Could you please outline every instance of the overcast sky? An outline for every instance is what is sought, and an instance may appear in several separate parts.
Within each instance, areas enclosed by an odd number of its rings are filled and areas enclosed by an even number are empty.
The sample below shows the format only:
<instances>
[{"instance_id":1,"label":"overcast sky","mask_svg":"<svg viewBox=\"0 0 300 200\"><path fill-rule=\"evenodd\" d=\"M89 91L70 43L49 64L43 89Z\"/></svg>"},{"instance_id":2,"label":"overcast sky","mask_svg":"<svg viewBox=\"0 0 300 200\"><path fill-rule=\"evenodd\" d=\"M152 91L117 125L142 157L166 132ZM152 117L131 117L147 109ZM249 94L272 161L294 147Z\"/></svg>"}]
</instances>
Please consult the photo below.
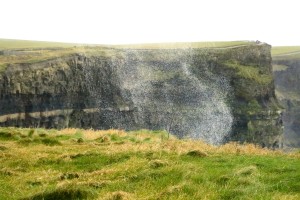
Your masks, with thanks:
<instances>
[{"instance_id":1,"label":"overcast sky","mask_svg":"<svg viewBox=\"0 0 300 200\"><path fill-rule=\"evenodd\" d=\"M0 14L1 23L0 28L0 38L23 39L49 41L55 41L85 43L108 44L146 43L161 42L186 42L209 41L256 40L266 42L274 46L283 45L300 45L300 12L299 1L295 0L105 0L0 0L1 9Z\"/></svg>"}]
</instances>

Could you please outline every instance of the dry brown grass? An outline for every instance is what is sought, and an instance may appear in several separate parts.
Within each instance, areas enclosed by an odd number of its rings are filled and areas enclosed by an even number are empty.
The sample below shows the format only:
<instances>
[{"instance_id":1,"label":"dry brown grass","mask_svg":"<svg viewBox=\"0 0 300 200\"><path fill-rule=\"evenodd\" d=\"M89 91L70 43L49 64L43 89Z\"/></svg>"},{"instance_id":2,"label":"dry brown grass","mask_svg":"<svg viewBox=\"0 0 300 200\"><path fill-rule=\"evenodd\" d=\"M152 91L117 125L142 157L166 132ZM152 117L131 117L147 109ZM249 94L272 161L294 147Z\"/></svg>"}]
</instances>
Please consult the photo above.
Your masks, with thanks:
<instances>
[{"instance_id":1,"label":"dry brown grass","mask_svg":"<svg viewBox=\"0 0 300 200\"><path fill-rule=\"evenodd\" d=\"M130 200L137 199L133 197L135 196L131 194L123 191L117 191L109 194L104 198L99 198L99 200L101 199L112 200Z\"/></svg>"},{"instance_id":2,"label":"dry brown grass","mask_svg":"<svg viewBox=\"0 0 300 200\"><path fill-rule=\"evenodd\" d=\"M31 146L29 150L26 146L21 147L14 142L6 142L4 147L10 149L11 155L22 156L30 156L33 161L45 157L59 155L57 156L66 160L72 153L76 154L79 148L83 154L92 151L101 151L110 154L115 154L123 152L160 152L175 153L179 155L186 154L191 151L196 151L203 152L209 155L218 154L230 154L253 155L281 155L285 154L294 157L300 157L300 153L296 152L287 154L279 150L272 150L260 147L253 144L241 144L232 142L219 146L214 146L198 140L179 140L173 137L169 138L170 139L163 138L159 135L154 135L148 132L134 133L129 133L122 130L111 129L109 130L95 130L91 129L85 130L72 128L68 128L52 133L52 136L68 135L71 136L78 134L80 134L84 140L89 142L78 143L74 140L61 141L68 144L68 153L64 153L65 146L57 146L54 148L43 145L39 145ZM133 142L125 140L117 144L110 139L111 135L116 135L122 138L130 137L134 136L138 141L142 141L150 138L149 142ZM98 141L99 138L103 138L103 142L102 143ZM35 154L31 155L30 152L38 152ZM2 156L10 156L6 154ZM0 153L4 154L1 150ZM107 140L104 139L106 136Z\"/></svg>"},{"instance_id":3,"label":"dry brown grass","mask_svg":"<svg viewBox=\"0 0 300 200\"><path fill-rule=\"evenodd\" d=\"M132 151L136 152L141 151L148 151L157 152L162 151L167 152L171 152L175 153L179 155L186 154L191 151L198 151L206 153L209 155L215 154L258 155L282 155L284 154L295 157L300 157L300 153L292 153L288 154L283 152L280 150L273 150L265 148L261 148L260 146L253 144L240 144L235 142L231 142L220 146L211 145L199 140L179 140L173 137L166 139L162 139L161 137L145 132L147 133L135 134L134 133L134 137L141 141L147 138L151 138L151 142L147 143L133 143L128 141L118 145L114 145L109 138L105 141L103 146L99 146L99 144L94 143L96 147L110 154L119 153L125 151ZM109 129L111 130L97 130L89 129L84 131L80 129L68 128L70 129L64 129L58 132L59 135L73 135L79 132L81 132L84 139L87 140L93 140L106 137L112 135L116 135L121 137L132 136L131 133L126 132L123 130ZM80 148L88 150L92 143L87 144L81 144ZM77 148L75 144L74 148Z\"/></svg>"},{"instance_id":4,"label":"dry brown grass","mask_svg":"<svg viewBox=\"0 0 300 200\"><path fill-rule=\"evenodd\" d=\"M82 133L84 139L89 140L94 140L98 138L102 137L106 135L113 135L113 134L117 135L121 137L124 137L128 135L124 130L111 129L107 130L99 130L89 129L85 130L73 128L66 128L68 129L64 129L58 132L59 135L73 135L77 133Z\"/></svg>"},{"instance_id":5,"label":"dry brown grass","mask_svg":"<svg viewBox=\"0 0 300 200\"><path fill-rule=\"evenodd\" d=\"M283 152L279 150L274 150L276 151L269 149L260 147L260 146L254 144L250 144L244 143L246 144L241 144L233 142L232 142L225 144L217 148L217 152L224 153L238 154L253 155L278 155L283 154Z\"/></svg>"},{"instance_id":6,"label":"dry brown grass","mask_svg":"<svg viewBox=\"0 0 300 200\"><path fill-rule=\"evenodd\" d=\"M284 153L280 150L273 150L265 148L261 148L260 146L253 144L240 144L235 142L231 142L220 146L216 146L208 144L200 140L179 140L173 137L167 139L163 139L150 133L146 132L144 133L142 132L138 134L134 134L135 138L136 138L142 141L143 140L150 137L152 142L146 143L137 143L125 142L117 146L113 145L106 145L105 148L107 152L114 153L118 153L124 151L158 151L175 152L178 154L185 154L191 151L196 151L204 152L210 154L220 153L233 154L256 155L280 155ZM131 133L126 132L123 130L109 129L111 130L96 130L90 129L86 130L71 128L61 130L56 134L61 135L73 135L80 132L85 140L94 140L105 136L116 135L121 137L132 136ZM300 156L296 153L292 153L291 156ZM82 149L86 145L81 145Z\"/></svg>"}]
</instances>

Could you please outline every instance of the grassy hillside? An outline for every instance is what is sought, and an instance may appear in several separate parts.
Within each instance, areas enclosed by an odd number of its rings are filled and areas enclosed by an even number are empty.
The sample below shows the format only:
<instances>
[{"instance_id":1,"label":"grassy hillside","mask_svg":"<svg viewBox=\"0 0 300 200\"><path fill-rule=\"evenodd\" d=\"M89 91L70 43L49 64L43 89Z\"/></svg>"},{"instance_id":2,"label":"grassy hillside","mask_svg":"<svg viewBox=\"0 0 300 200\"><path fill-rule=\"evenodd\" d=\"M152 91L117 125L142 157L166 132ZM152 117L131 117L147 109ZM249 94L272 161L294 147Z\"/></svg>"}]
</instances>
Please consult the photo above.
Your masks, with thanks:
<instances>
[{"instance_id":1,"label":"grassy hillside","mask_svg":"<svg viewBox=\"0 0 300 200\"><path fill-rule=\"evenodd\" d=\"M287 59L300 59L300 46L275 46L277 47L272 47L272 56L274 60L286 58Z\"/></svg>"},{"instance_id":2,"label":"grassy hillside","mask_svg":"<svg viewBox=\"0 0 300 200\"><path fill-rule=\"evenodd\" d=\"M55 130L7 128L0 128L0 199L279 199L300 199L300 153L289 154L258 148L252 145L240 145L232 143L217 147L208 145L200 141L178 140L172 137L168 139L166 132L160 131L147 131L125 132L121 130L95 131L91 130L67 129L59 131Z\"/></svg>"},{"instance_id":3,"label":"grassy hillside","mask_svg":"<svg viewBox=\"0 0 300 200\"><path fill-rule=\"evenodd\" d=\"M78 46L82 44L68 43L55 42L37 41L23 40L5 39L0 39L0 50L8 49L12 49L31 48L46 48L61 47L65 48L69 47Z\"/></svg>"},{"instance_id":4,"label":"grassy hillside","mask_svg":"<svg viewBox=\"0 0 300 200\"><path fill-rule=\"evenodd\" d=\"M75 53L88 53L95 52L99 53L103 52L104 46L98 45L89 45L68 43L50 42L36 41L22 40L0 39L0 73L6 69L8 65L15 64L29 64L36 63L44 61L51 59L59 58L71 55Z\"/></svg>"},{"instance_id":5,"label":"grassy hillside","mask_svg":"<svg viewBox=\"0 0 300 200\"><path fill-rule=\"evenodd\" d=\"M299 52L300 52L300 46L276 46L272 48L272 55L275 56L279 55L292 53Z\"/></svg>"}]
</instances>

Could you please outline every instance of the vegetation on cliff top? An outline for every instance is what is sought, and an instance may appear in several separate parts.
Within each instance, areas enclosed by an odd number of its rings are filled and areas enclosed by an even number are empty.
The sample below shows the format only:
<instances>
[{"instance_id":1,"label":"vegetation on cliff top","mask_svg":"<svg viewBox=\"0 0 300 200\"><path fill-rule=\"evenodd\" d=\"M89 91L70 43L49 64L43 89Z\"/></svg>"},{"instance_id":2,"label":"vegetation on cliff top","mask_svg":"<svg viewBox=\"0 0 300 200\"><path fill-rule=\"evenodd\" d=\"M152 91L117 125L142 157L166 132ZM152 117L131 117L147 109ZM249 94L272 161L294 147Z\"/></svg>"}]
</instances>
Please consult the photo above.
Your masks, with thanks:
<instances>
[{"instance_id":1,"label":"vegetation on cliff top","mask_svg":"<svg viewBox=\"0 0 300 200\"><path fill-rule=\"evenodd\" d=\"M300 46L278 46L276 47L272 47L272 51L271 51L273 59L275 60L286 59L296 59L296 60L300 59Z\"/></svg>"},{"instance_id":2,"label":"vegetation on cliff top","mask_svg":"<svg viewBox=\"0 0 300 200\"><path fill-rule=\"evenodd\" d=\"M226 48L238 46L242 46L247 45L254 44L254 42L248 41L230 41L226 42L216 41L212 41L210 42L187 42L167 43L156 43L142 44L138 44L118 45L114 45L113 47L117 48L126 49L174 49L193 48Z\"/></svg>"},{"instance_id":3,"label":"vegetation on cliff top","mask_svg":"<svg viewBox=\"0 0 300 200\"><path fill-rule=\"evenodd\" d=\"M0 128L0 199L300 199L300 152L290 154L259 148L249 144L241 145L232 143L217 147L206 144L200 141L178 140L172 137L168 139L166 131L145 131L125 132L121 130L114 130L100 131L73 129L55 130L7 128Z\"/></svg>"},{"instance_id":4,"label":"vegetation on cliff top","mask_svg":"<svg viewBox=\"0 0 300 200\"><path fill-rule=\"evenodd\" d=\"M23 40L5 39L0 39L0 50L8 49L12 49L29 48L55 48L64 47L64 48L76 46L80 45L82 44L67 43L55 42L37 41Z\"/></svg>"},{"instance_id":5,"label":"vegetation on cliff top","mask_svg":"<svg viewBox=\"0 0 300 200\"><path fill-rule=\"evenodd\" d=\"M228 67L237 70L237 75L242 78L249 79L259 84L266 85L271 83L272 79L273 79L271 74L266 74L260 71L260 68L252 66L241 65L239 62L230 60L232 61L228 61L224 64Z\"/></svg>"},{"instance_id":6,"label":"vegetation on cliff top","mask_svg":"<svg viewBox=\"0 0 300 200\"><path fill-rule=\"evenodd\" d=\"M4 71L9 65L16 64L31 64L53 59L69 56L73 54L81 54L102 56L111 57L116 54L117 50L128 49L174 49L197 48L229 48L248 45L255 44L254 42L246 41L218 42L209 42L179 43L145 44L123 45L101 45L81 44L50 42L34 41L20 40L0 39L0 73Z\"/></svg>"},{"instance_id":7,"label":"vegetation on cliff top","mask_svg":"<svg viewBox=\"0 0 300 200\"><path fill-rule=\"evenodd\" d=\"M276 47L272 47L272 55L275 56L287 54L299 52L297 53L300 53L300 46L274 46Z\"/></svg>"},{"instance_id":8,"label":"vegetation on cliff top","mask_svg":"<svg viewBox=\"0 0 300 200\"><path fill-rule=\"evenodd\" d=\"M116 45L104 45L90 44L68 43L55 42L37 41L24 40L4 39L0 39L0 50L6 49L35 48L67 48L77 46L98 46L107 47L124 48L128 48L141 49L139 48L147 49L166 48L170 49L177 48L209 48L218 47L216 48L225 47L229 47L236 46L253 44L255 42L247 41L232 41L224 42L220 41L202 42L188 42L166 43L160 43L138 44Z\"/></svg>"},{"instance_id":9,"label":"vegetation on cliff top","mask_svg":"<svg viewBox=\"0 0 300 200\"><path fill-rule=\"evenodd\" d=\"M69 56L73 54L81 54L103 56L107 57L111 57L116 54L117 50L132 49L174 49L197 48L231 48L241 46L245 46L255 44L254 42L248 41L215 42L201 42L183 43L185 42L177 43L163 43L143 44L121 45L102 45L80 44L66 43L52 42L34 41L20 40L4 39L0 39L0 72L3 72L9 65L16 64L31 64L53 59Z\"/></svg>"}]
</instances>

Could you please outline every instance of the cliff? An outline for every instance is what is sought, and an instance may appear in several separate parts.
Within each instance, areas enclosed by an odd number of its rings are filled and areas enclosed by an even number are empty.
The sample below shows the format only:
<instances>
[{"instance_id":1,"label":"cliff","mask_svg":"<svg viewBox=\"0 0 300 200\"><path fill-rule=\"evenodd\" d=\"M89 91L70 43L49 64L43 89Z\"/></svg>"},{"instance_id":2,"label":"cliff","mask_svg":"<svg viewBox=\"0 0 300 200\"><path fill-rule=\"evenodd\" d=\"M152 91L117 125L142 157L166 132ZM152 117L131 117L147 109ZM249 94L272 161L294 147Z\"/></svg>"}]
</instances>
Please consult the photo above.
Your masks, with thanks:
<instances>
[{"instance_id":1,"label":"cliff","mask_svg":"<svg viewBox=\"0 0 300 200\"><path fill-rule=\"evenodd\" d=\"M282 129L281 112L275 97L271 63L270 45L247 43L242 45L227 47L201 48L152 48L144 49L140 48L102 47L80 47L57 49L30 49L2 50L0 60L2 64L0 79L0 126L40 127L55 128L76 127L102 129L116 128L130 130L146 128L155 130L163 129L180 137L187 137L206 140L211 143L217 144L232 140L257 143L263 146L278 147L281 143Z\"/></svg>"},{"instance_id":2,"label":"cliff","mask_svg":"<svg viewBox=\"0 0 300 200\"><path fill-rule=\"evenodd\" d=\"M299 57L300 53L289 53L281 55L274 55L273 66L274 76L276 89L276 93L279 100L285 109L283 116L284 132L284 144L288 147L300 147L300 85L300 61Z\"/></svg>"}]
</instances>

